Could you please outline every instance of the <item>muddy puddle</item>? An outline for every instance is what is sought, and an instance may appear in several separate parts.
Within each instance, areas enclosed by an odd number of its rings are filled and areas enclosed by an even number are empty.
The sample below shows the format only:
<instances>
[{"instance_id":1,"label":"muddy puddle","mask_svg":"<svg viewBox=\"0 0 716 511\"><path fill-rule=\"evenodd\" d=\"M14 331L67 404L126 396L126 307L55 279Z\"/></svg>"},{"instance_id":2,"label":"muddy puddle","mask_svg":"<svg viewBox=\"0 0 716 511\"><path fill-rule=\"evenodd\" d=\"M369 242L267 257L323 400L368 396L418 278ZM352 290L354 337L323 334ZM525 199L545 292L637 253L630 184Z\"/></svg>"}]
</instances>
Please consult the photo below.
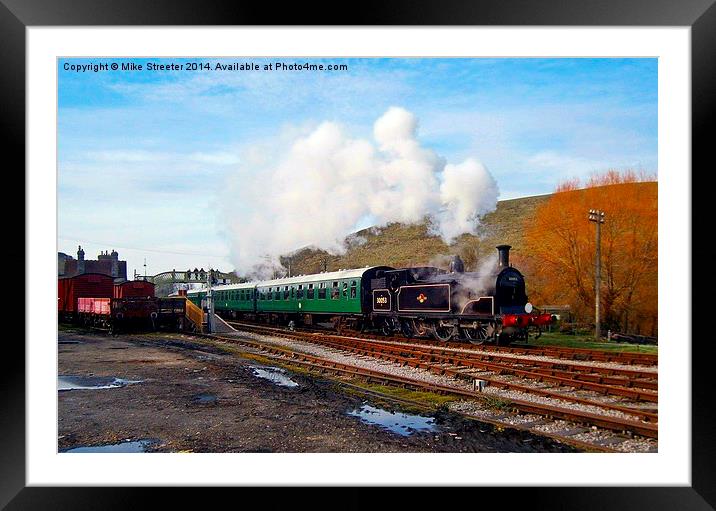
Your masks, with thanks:
<instances>
[{"instance_id":1,"label":"muddy puddle","mask_svg":"<svg viewBox=\"0 0 716 511\"><path fill-rule=\"evenodd\" d=\"M192 397L192 402L196 404L215 404L218 400L217 396L209 393L201 393L203 394L198 394Z\"/></svg>"},{"instance_id":2,"label":"muddy puddle","mask_svg":"<svg viewBox=\"0 0 716 511\"><path fill-rule=\"evenodd\" d=\"M113 444L109 444L89 446L82 446L60 451L62 453L141 453L146 452L149 447L155 444L159 443L159 441L154 439L141 439L143 440L127 441Z\"/></svg>"},{"instance_id":3,"label":"muddy puddle","mask_svg":"<svg viewBox=\"0 0 716 511\"><path fill-rule=\"evenodd\" d=\"M85 376L74 376L60 375L58 378L58 391L83 390L89 390L119 388L136 383L142 383L138 381L127 380L115 377Z\"/></svg>"},{"instance_id":4,"label":"muddy puddle","mask_svg":"<svg viewBox=\"0 0 716 511\"><path fill-rule=\"evenodd\" d=\"M366 423L379 426L385 429L402 436L408 436L414 433L437 431L437 426L433 417L427 417L399 412L392 412L365 404L359 408L348 412L348 415L360 418L360 420Z\"/></svg>"},{"instance_id":5,"label":"muddy puddle","mask_svg":"<svg viewBox=\"0 0 716 511\"><path fill-rule=\"evenodd\" d=\"M284 369L275 367L263 367L251 366L252 373L257 377L268 380L277 385L285 387L297 387L299 385L288 377Z\"/></svg>"}]
</instances>

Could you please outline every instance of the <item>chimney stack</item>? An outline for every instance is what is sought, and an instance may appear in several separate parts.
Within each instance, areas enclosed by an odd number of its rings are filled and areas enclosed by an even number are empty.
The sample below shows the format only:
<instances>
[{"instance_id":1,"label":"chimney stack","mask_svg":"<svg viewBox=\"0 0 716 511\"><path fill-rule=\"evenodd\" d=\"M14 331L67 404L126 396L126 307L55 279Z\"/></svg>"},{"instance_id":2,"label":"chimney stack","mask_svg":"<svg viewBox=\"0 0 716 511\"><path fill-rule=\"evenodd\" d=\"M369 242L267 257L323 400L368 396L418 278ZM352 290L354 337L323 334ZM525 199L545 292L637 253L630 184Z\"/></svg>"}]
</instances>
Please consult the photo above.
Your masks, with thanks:
<instances>
[{"instance_id":1,"label":"chimney stack","mask_svg":"<svg viewBox=\"0 0 716 511\"><path fill-rule=\"evenodd\" d=\"M77 271L78 274L82 274L85 273L85 253L81 246L78 246L78 250L77 255L78 256Z\"/></svg>"},{"instance_id":2,"label":"chimney stack","mask_svg":"<svg viewBox=\"0 0 716 511\"><path fill-rule=\"evenodd\" d=\"M498 251L499 256L498 261L498 268L500 269L504 268L509 267L509 252L512 246L508 245L500 245L496 247Z\"/></svg>"}]
</instances>

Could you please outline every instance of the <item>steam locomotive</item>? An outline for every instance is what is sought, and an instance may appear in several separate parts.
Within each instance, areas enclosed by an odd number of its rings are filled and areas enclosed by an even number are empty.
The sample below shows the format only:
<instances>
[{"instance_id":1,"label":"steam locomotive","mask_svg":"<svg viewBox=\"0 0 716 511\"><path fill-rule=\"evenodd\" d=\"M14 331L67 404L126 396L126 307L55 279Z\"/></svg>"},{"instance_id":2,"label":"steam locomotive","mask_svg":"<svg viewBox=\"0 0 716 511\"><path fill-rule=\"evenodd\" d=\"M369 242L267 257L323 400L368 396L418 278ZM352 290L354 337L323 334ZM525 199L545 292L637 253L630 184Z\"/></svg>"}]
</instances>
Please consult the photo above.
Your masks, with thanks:
<instances>
[{"instance_id":1,"label":"steam locomotive","mask_svg":"<svg viewBox=\"0 0 716 511\"><path fill-rule=\"evenodd\" d=\"M400 332L407 337L431 336L442 342L458 339L477 344L488 342L503 344L526 338L530 327L540 328L554 321L552 315L536 313L527 298L523 274L509 264L509 245L499 245L498 261L492 268L478 272L465 272L463 263L458 256L453 257L449 271L431 267L396 268L381 266L297 276L257 282L217 286L209 290L189 290L186 297L197 305L207 307L209 291L216 313L230 319L242 318L263 320L274 323L310 324L331 321L337 329L378 330L387 335Z\"/></svg>"},{"instance_id":2,"label":"steam locomotive","mask_svg":"<svg viewBox=\"0 0 716 511\"><path fill-rule=\"evenodd\" d=\"M537 314L527 299L524 276L509 264L509 245L499 245L498 249L498 261L495 266L481 272L464 272L464 265L458 256L453 257L449 272L432 267L406 268L379 272L371 283L373 313L375 318L382 321L382 330L387 334L398 330L408 337L431 335L442 342L458 338L477 344L488 342L507 344L515 340L526 338L530 326L539 328L552 322L553 318L548 314Z\"/></svg>"}]
</instances>

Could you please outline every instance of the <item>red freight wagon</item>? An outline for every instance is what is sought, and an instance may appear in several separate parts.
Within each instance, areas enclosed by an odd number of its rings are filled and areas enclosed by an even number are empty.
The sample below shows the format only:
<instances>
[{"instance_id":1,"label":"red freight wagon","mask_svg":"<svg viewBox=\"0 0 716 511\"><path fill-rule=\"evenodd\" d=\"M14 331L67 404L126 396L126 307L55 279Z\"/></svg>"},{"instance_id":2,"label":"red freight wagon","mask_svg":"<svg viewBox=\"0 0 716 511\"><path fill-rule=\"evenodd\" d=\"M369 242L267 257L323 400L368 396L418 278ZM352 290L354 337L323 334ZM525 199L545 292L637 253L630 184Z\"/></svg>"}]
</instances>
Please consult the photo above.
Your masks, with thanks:
<instances>
[{"instance_id":1,"label":"red freight wagon","mask_svg":"<svg viewBox=\"0 0 716 511\"><path fill-rule=\"evenodd\" d=\"M96 315L109 316L111 311L110 303L111 299L109 298L78 298L78 303L77 312L81 314L92 314Z\"/></svg>"},{"instance_id":2,"label":"red freight wagon","mask_svg":"<svg viewBox=\"0 0 716 511\"><path fill-rule=\"evenodd\" d=\"M114 298L153 298L155 295L155 287L154 283L139 280L141 281L130 281L114 285Z\"/></svg>"},{"instance_id":3,"label":"red freight wagon","mask_svg":"<svg viewBox=\"0 0 716 511\"><path fill-rule=\"evenodd\" d=\"M113 278L107 275L94 273L87 273L68 278L64 278L58 279L58 311L61 316L66 315L72 316L76 311L78 298L110 298L113 296L114 284Z\"/></svg>"},{"instance_id":4,"label":"red freight wagon","mask_svg":"<svg viewBox=\"0 0 716 511\"><path fill-rule=\"evenodd\" d=\"M105 328L111 328L112 324L111 311L111 306L112 298L79 297L77 300L76 320L81 324L87 326L93 326Z\"/></svg>"}]
</instances>

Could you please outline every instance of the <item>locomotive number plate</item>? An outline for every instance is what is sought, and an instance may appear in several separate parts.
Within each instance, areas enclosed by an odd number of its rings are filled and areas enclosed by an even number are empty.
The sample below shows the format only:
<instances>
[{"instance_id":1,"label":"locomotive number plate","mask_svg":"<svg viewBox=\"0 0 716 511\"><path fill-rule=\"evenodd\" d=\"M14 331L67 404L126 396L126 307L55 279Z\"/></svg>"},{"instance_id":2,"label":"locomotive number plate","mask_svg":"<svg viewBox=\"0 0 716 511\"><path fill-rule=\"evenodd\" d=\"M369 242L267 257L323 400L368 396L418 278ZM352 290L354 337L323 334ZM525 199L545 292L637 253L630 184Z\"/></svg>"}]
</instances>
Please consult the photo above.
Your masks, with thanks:
<instances>
[{"instance_id":1,"label":"locomotive number plate","mask_svg":"<svg viewBox=\"0 0 716 511\"><path fill-rule=\"evenodd\" d=\"M381 289L379 290L373 290L373 310L378 311L391 311L391 296L389 290L385 289Z\"/></svg>"}]
</instances>

